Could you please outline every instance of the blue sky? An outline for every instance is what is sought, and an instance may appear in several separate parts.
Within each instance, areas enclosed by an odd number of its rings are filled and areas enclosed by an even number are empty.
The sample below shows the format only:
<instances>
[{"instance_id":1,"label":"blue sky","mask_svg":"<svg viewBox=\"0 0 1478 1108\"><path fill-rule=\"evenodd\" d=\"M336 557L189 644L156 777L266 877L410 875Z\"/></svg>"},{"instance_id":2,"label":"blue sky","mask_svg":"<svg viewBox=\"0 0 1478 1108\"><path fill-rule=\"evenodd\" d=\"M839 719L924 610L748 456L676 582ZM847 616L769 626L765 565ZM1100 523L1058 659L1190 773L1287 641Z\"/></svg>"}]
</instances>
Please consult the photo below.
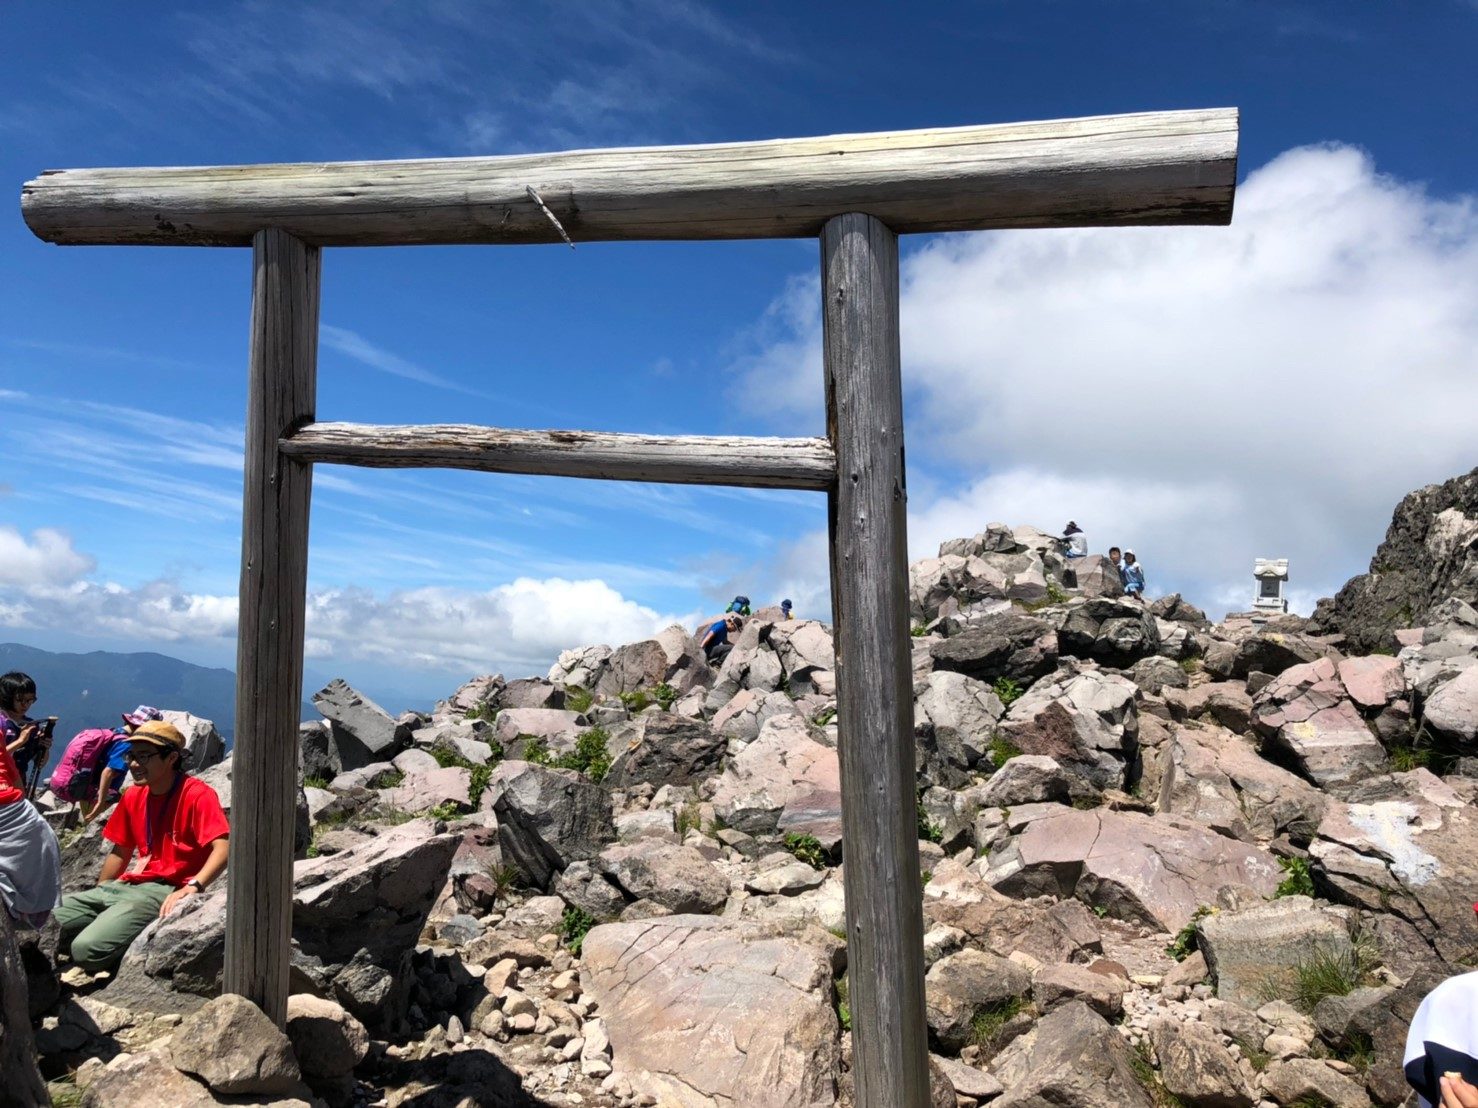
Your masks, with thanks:
<instances>
[{"instance_id":1,"label":"blue sky","mask_svg":"<svg viewBox=\"0 0 1478 1108\"><path fill-rule=\"evenodd\" d=\"M0 163L13 200L0 237L0 637L56 649L153 649L205 664L233 665L250 254L243 250L53 247L34 239L18 216L19 185L46 168L393 158L752 139L1210 106L1242 109L1240 187L1233 227L994 233L905 239L902 298L913 556L995 519L1053 527L1074 516L1095 546L1134 545L1157 592L1178 589L1217 614L1245 603L1254 556L1291 557L1295 600L1305 608L1365 566L1401 494L1478 464L1478 76L1478 5L1460 0L1414 4L989 2L928 5L601 3L557 6L448 0L437 3L160 3L146 21L113 5L12 2L0 14L0 32L29 49L0 70ZM444 422L706 434L820 434L822 424L814 242L332 250L325 255L318 412L320 420ZM541 672L562 646L632 640L670 620L714 610L736 591L827 614L823 497L472 474L318 468L310 562L309 680L340 674L396 707L425 704L477 671Z\"/></svg>"}]
</instances>

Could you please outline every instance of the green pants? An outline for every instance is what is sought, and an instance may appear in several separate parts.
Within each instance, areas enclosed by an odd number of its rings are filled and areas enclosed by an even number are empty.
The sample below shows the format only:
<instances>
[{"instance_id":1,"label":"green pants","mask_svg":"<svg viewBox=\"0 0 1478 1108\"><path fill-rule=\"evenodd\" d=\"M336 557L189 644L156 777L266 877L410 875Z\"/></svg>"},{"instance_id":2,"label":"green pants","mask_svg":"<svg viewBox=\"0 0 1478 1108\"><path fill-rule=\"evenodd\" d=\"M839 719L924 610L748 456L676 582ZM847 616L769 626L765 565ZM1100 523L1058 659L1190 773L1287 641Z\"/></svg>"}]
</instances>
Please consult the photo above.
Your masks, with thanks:
<instances>
[{"instance_id":1,"label":"green pants","mask_svg":"<svg viewBox=\"0 0 1478 1108\"><path fill-rule=\"evenodd\" d=\"M121 959L134 939L157 917L162 903L175 889L165 882L126 883L114 879L86 891L65 896L55 914L60 926L60 949L69 949L74 963L90 972L113 969Z\"/></svg>"}]
</instances>

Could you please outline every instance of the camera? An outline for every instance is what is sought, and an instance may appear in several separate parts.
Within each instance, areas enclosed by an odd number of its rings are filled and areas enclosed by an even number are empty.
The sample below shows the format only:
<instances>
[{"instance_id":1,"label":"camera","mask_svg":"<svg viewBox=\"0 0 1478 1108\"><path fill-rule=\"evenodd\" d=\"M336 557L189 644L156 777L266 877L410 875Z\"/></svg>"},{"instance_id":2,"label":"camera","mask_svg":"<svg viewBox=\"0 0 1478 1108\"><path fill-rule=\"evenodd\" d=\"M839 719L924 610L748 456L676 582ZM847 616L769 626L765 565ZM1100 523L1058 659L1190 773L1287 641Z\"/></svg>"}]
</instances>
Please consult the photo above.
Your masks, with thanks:
<instances>
[{"instance_id":1,"label":"camera","mask_svg":"<svg viewBox=\"0 0 1478 1108\"><path fill-rule=\"evenodd\" d=\"M43 742L50 742L53 736L55 727L58 721L58 717L47 717L38 721L34 721L35 725L38 729L38 738Z\"/></svg>"}]
</instances>

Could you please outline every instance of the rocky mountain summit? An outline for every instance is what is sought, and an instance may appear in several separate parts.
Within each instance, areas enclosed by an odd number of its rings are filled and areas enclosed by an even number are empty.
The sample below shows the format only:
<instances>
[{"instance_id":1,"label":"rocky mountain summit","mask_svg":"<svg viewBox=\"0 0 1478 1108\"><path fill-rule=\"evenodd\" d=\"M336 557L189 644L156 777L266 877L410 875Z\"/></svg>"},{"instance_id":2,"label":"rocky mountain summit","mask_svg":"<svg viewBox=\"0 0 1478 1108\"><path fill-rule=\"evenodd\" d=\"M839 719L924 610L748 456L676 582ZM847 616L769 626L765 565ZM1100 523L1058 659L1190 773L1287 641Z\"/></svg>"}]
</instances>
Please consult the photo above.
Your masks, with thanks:
<instances>
[{"instance_id":1,"label":"rocky mountain summit","mask_svg":"<svg viewBox=\"0 0 1478 1108\"><path fill-rule=\"evenodd\" d=\"M303 724L300 853L294 876L294 995L285 1034L220 988L225 892L217 887L143 933L115 975L94 979L53 961L54 934L0 942L6 1051L30 1030L12 1011L23 968L42 1072L58 1102L112 1106L210 1104L796 1106L851 1104L834 656L826 624L755 617L716 670L680 626L636 644L572 648L541 678L476 677L430 710L393 719L341 681L316 694L322 720ZM994 524L910 568L921 889L925 929L927 1015L935 1104L1104 1108L1400 1105L1407 1096L1400 1065L1407 1022L1428 989L1477 962L1478 610L1458 597L1423 606L1425 626L1395 628L1370 651L1298 617L1209 619L1181 597L1127 600L1104 558L1062 563L1044 532ZM100 855L96 831L63 833L71 887L90 882ZM229 802L230 760L205 772Z\"/></svg>"}]
</instances>

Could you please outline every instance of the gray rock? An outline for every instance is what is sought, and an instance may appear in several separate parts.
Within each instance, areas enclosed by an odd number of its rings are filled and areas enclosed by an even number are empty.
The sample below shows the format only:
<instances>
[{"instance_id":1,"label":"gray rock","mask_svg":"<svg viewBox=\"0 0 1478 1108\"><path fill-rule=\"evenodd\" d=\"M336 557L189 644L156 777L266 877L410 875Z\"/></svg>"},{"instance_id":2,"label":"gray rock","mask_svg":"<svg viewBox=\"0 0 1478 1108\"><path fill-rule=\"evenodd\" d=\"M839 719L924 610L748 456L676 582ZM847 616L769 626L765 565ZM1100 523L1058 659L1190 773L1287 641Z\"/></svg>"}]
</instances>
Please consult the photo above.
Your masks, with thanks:
<instances>
[{"instance_id":1,"label":"gray rock","mask_svg":"<svg viewBox=\"0 0 1478 1108\"><path fill-rule=\"evenodd\" d=\"M1406 496L1396 508L1390 525L1371 562L1370 571L1349 580L1332 599L1321 600L1310 623L1323 634L1341 633L1357 651L1370 652L1387 646L1395 629L1427 624L1432 608L1451 597L1478 604L1478 482L1477 469L1441 484L1426 486Z\"/></svg>"},{"instance_id":2,"label":"gray rock","mask_svg":"<svg viewBox=\"0 0 1478 1108\"><path fill-rule=\"evenodd\" d=\"M1010 758L987 782L980 796L982 807L1011 807L1023 804L1055 801L1065 803L1069 801L1073 790L1069 776L1053 758L1042 755L1024 755Z\"/></svg>"},{"instance_id":3,"label":"gray rock","mask_svg":"<svg viewBox=\"0 0 1478 1108\"><path fill-rule=\"evenodd\" d=\"M11 1098L9 1102L17 1105L49 1103L44 1082L38 1069L29 1008L27 976L16 941L14 927L7 911L0 907L0 1071L5 1077L5 1090L0 1099Z\"/></svg>"},{"instance_id":4,"label":"gray rock","mask_svg":"<svg viewBox=\"0 0 1478 1108\"><path fill-rule=\"evenodd\" d=\"M374 762L388 760L409 743L411 728L393 719L379 706L337 677L312 697L313 704L329 722L332 741L337 749L339 763L344 771L356 769Z\"/></svg>"},{"instance_id":5,"label":"gray rock","mask_svg":"<svg viewBox=\"0 0 1478 1108\"><path fill-rule=\"evenodd\" d=\"M1167 1091L1188 1108L1254 1108L1257 1098L1230 1052L1222 1043L1218 1034L1202 1023L1167 1018L1156 1021L1151 1027L1151 1037L1159 1063L1160 1078Z\"/></svg>"},{"instance_id":6,"label":"gray rock","mask_svg":"<svg viewBox=\"0 0 1478 1108\"><path fill-rule=\"evenodd\" d=\"M613 697L624 692L634 692L640 689L650 689L665 681L669 671L668 655L664 645L653 638L622 646L613 651L595 690L604 695Z\"/></svg>"},{"instance_id":7,"label":"gray rock","mask_svg":"<svg viewBox=\"0 0 1478 1108\"><path fill-rule=\"evenodd\" d=\"M548 889L554 874L575 860L592 860L616 837L609 794L579 773L520 762L504 762L495 769L488 791L498 821L503 851L535 888Z\"/></svg>"},{"instance_id":8,"label":"gray rock","mask_svg":"<svg viewBox=\"0 0 1478 1108\"><path fill-rule=\"evenodd\" d=\"M922 770L927 782L956 788L968 783L969 773L986 754L997 724L1006 709L989 685L960 673L936 670L915 686L915 732Z\"/></svg>"},{"instance_id":9,"label":"gray rock","mask_svg":"<svg viewBox=\"0 0 1478 1108\"><path fill-rule=\"evenodd\" d=\"M1166 688L1185 689L1189 683L1189 676L1179 664L1167 657L1157 655L1152 657L1144 658L1134 664L1128 674L1130 679L1145 692L1154 695L1160 695Z\"/></svg>"},{"instance_id":10,"label":"gray rock","mask_svg":"<svg viewBox=\"0 0 1478 1108\"><path fill-rule=\"evenodd\" d=\"M619 888L585 861L575 861L555 878L552 891L572 907L581 910L601 923L617 919L627 904Z\"/></svg>"},{"instance_id":11,"label":"gray rock","mask_svg":"<svg viewBox=\"0 0 1478 1108\"><path fill-rule=\"evenodd\" d=\"M1042 966L1031 978L1032 998L1044 1013L1071 1001L1081 1001L1106 1018L1113 1019L1123 1011L1123 997L1131 985L1127 979L1093 971L1085 966L1069 963Z\"/></svg>"},{"instance_id":12,"label":"gray rock","mask_svg":"<svg viewBox=\"0 0 1478 1108\"><path fill-rule=\"evenodd\" d=\"M1300 773L1318 785L1344 784L1379 771L1385 763L1385 750L1347 697L1334 660L1321 657L1314 661L1289 667L1254 697L1254 721L1258 731L1292 758Z\"/></svg>"},{"instance_id":13,"label":"gray rock","mask_svg":"<svg viewBox=\"0 0 1478 1108\"><path fill-rule=\"evenodd\" d=\"M1032 1029L1009 1044L992 1062L992 1070L1008 1091L991 1104L997 1108L1037 1108L1048 1105L1071 1105L1075 1108L1152 1108L1152 1102L1135 1075L1131 1049L1125 1039L1104 1019L1080 1002L1066 1004L1045 1016Z\"/></svg>"},{"instance_id":14,"label":"gray rock","mask_svg":"<svg viewBox=\"0 0 1478 1108\"><path fill-rule=\"evenodd\" d=\"M1441 685L1426 701L1423 710L1423 724L1427 731L1442 742L1449 743L1464 753L1478 753L1478 665L1474 665Z\"/></svg>"},{"instance_id":15,"label":"gray rock","mask_svg":"<svg viewBox=\"0 0 1478 1108\"><path fill-rule=\"evenodd\" d=\"M1276 630L1262 630L1246 636L1239 643L1231 675L1245 679L1249 673L1258 672L1276 676L1295 666L1303 665L1334 655L1332 649L1325 644L1301 634Z\"/></svg>"},{"instance_id":16,"label":"gray rock","mask_svg":"<svg viewBox=\"0 0 1478 1108\"><path fill-rule=\"evenodd\" d=\"M666 784L688 784L707 778L717 770L727 746L727 740L706 723L659 711L648 711L638 716L623 748L611 750L615 756L605 781L611 788L629 788L639 783Z\"/></svg>"},{"instance_id":17,"label":"gray rock","mask_svg":"<svg viewBox=\"0 0 1478 1108\"><path fill-rule=\"evenodd\" d=\"M1153 616L1139 602L1099 598L1072 606L1058 632L1059 647L1063 654L1092 659L1111 666L1127 667L1140 659L1157 653L1160 643L1158 629Z\"/></svg>"},{"instance_id":18,"label":"gray rock","mask_svg":"<svg viewBox=\"0 0 1478 1108\"><path fill-rule=\"evenodd\" d=\"M301 1073L289 1038L255 1005L239 995L223 994L185 1018L174 1035L170 1046L171 1060L177 1069L200 1078L215 1092L227 1095L251 1094L272 1095L293 1093L301 1087Z\"/></svg>"},{"instance_id":19,"label":"gray rock","mask_svg":"<svg viewBox=\"0 0 1478 1108\"><path fill-rule=\"evenodd\" d=\"M226 754L225 744L213 721L195 716L187 711L162 710L161 714L164 720L175 726L186 739L185 765L193 772L198 773L222 761Z\"/></svg>"},{"instance_id":20,"label":"gray rock","mask_svg":"<svg viewBox=\"0 0 1478 1108\"><path fill-rule=\"evenodd\" d=\"M1025 685L1055 669L1059 649L1058 636L1049 624L1039 619L1015 614L1001 614L990 617L979 624L932 646L930 652L937 669L961 673L989 684L1004 677Z\"/></svg>"},{"instance_id":21,"label":"gray rock","mask_svg":"<svg viewBox=\"0 0 1478 1108\"><path fill-rule=\"evenodd\" d=\"M973 1019L979 1011L999 1011L1009 1004L1024 1001L1031 992L1031 975L1009 960L987 952L973 949L965 949L936 961L925 976L926 1013L931 1039L949 1053L956 1054L971 1040Z\"/></svg>"},{"instance_id":22,"label":"gray rock","mask_svg":"<svg viewBox=\"0 0 1478 1108\"><path fill-rule=\"evenodd\" d=\"M607 645L594 645L563 651L548 673L548 680L565 688L575 687L593 692L598 685L608 665L612 650Z\"/></svg>"},{"instance_id":23,"label":"gray rock","mask_svg":"<svg viewBox=\"0 0 1478 1108\"><path fill-rule=\"evenodd\" d=\"M601 1014L612 1050L611 1065L659 1103L761 1105L773 1108L804 1108L833 1101L839 1068L838 1027L832 1004L833 953L841 944L817 930L795 937L777 935L772 928L708 916L666 917L592 928L583 944L581 978L584 994Z\"/></svg>"},{"instance_id":24,"label":"gray rock","mask_svg":"<svg viewBox=\"0 0 1478 1108\"><path fill-rule=\"evenodd\" d=\"M1318 909L1310 898L1299 896L1287 896L1269 903L1237 911L1225 911L1205 917L1200 924L1200 945L1216 984L1218 998L1253 1008L1272 996L1292 996L1297 967L1319 956L1350 960L1353 950L1346 911Z\"/></svg>"},{"instance_id":25,"label":"gray rock","mask_svg":"<svg viewBox=\"0 0 1478 1108\"><path fill-rule=\"evenodd\" d=\"M332 740L329 724L321 719L299 723L299 757L301 776L331 781L344 772L337 745Z\"/></svg>"},{"instance_id":26,"label":"gray rock","mask_svg":"<svg viewBox=\"0 0 1478 1108\"><path fill-rule=\"evenodd\" d=\"M181 1073L160 1053L150 1051L134 1054L123 1053L116 1055L88 1087L83 1102L88 1108L137 1108L141 1105L156 1105L171 1108L214 1108L221 1103L206 1087ZM48 1098L19 1102L31 1105L50 1103ZM284 1099L273 1104L304 1104L303 1101Z\"/></svg>"},{"instance_id":27,"label":"gray rock","mask_svg":"<svg viewBox=\"0 0 1478 1108\"><path fill-rule=\"evenodd\" d=\"M498 709L543 709L562 710L565 706L565 694L563 689L548 680L531 678L508 682L496 695L495 702Z\"/></svg>"},{"instance_id":28,"label":"gray rock","mask_svg":"<svg viewBox=\"0 0 1478 1108\"><path fill-rule=\"evenodd\" d=\"M712 801L716 813L731 827L751 835L774 834L787 807L803 806L818 795L837 796L839 804L840 784L837 751L813 739L804 721L795 715L768 719L755 740L734 756L715 784Z\"/></svg>"},{"instance_id":29,"label":"gray rock","mask_svg":"<svg viewBox=\"0 0 1478 1108\"><path fill-rule=\"evenodd\" d=\"M1213 726L1191 729L1176 726L1173 739L1162 747L1158 811L1194 819L1219 833L1250 841L1267 842L1285 832L1299 842L1308 842L1323 816L1327 800L1322 792L1290 772L1261 758L1250 740Z\"/></svg>"},{"instance_id":30,"label":"gray rock","mask_svg":"<svg viewBox=\"0 0 1478 1108\"><path fill-rule=\"evenodd\" d=\"M1281 1105L1321 1103L1337 1108L1370 1108L1371 1100L1362 1087L1321 1060L1308 1058L1271 1062L1259 1081L1263 1094Z\"/></svg>"},{"instance_id":31,"label":"gray rock","mask_svg":"<svg viewBox=\"0 0 1478 1108\"><path fill-rule=\"evenodd\" d=\"M305 1077L311 1080L331 1079L347 1075L368 1055L369 1035L362 1023L335 1002L306 994L293 994L288 998L286 1032Z\"/></svg>"},{"instance_id":32,"label":"gray rock","mask_svg":"<svg viewBox=\"0 0 1478 1108\"><path fill-rule=\"evenodd\" d=\"M695 848L652 840L643 841L613 846L602 852L597 862L598 868L633 899L649 899L675 913L711 913L720 910L729 898L729 882Z\"/></svg>"},{"instance_id":33,"label":"gray rock","mask_svg":"<svg viewBox=\"0 0 1478 1108\"><path fill-rule=\"evenodd\" d=\"M1129 762L1134 756L1138 731L1136 687L1124 677L1091 669L1037 684L1010 707L998 731L1024 753L1051 757L1071 775L1085 777L1095 790L1124 787Z\"/></svg>"}]
</instances>

